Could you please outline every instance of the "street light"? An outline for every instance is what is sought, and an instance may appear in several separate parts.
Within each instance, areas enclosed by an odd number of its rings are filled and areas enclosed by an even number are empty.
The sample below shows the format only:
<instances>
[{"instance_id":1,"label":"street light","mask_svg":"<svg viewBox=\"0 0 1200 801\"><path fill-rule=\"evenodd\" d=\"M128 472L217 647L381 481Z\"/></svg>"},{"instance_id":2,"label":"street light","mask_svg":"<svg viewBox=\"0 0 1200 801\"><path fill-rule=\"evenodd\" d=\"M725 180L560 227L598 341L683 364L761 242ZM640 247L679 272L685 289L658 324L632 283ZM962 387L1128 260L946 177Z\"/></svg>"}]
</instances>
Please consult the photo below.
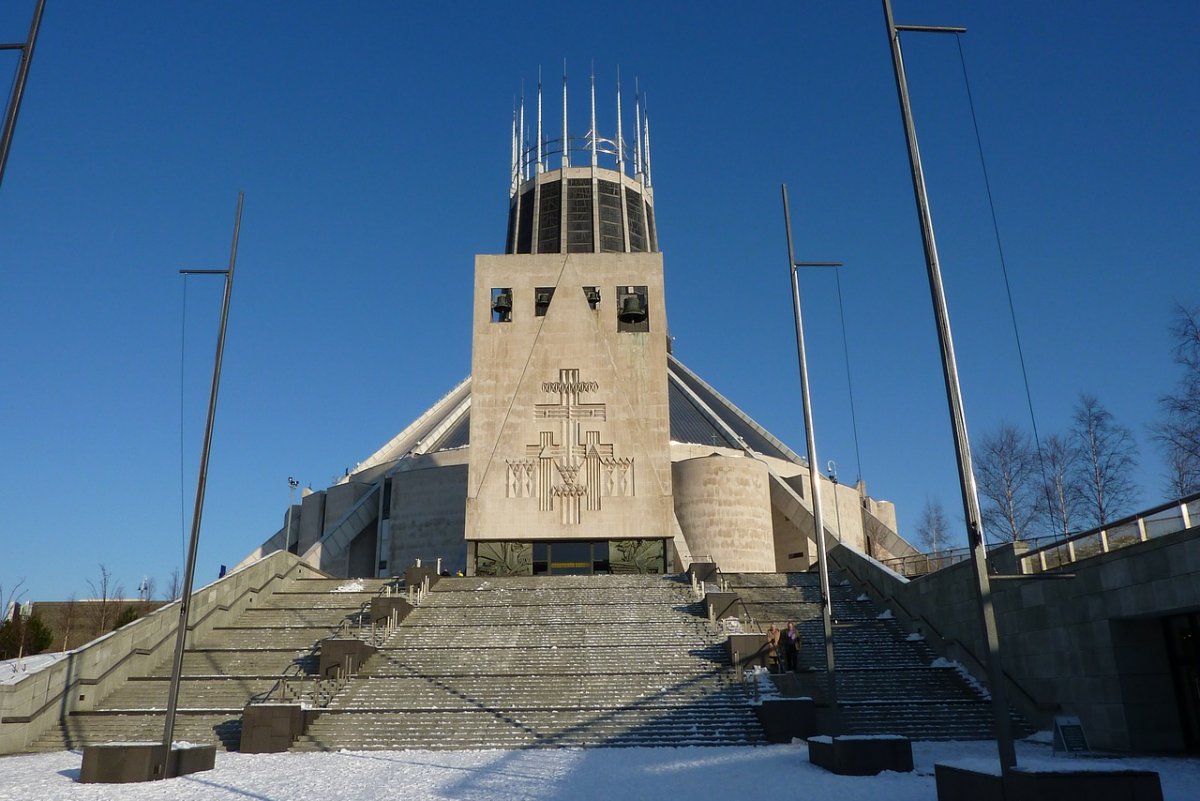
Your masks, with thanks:
<instances>
[{"instance_id":1,"label":"street light","mask_svg":"<svg viewBox=\"0 0 1200 801\"><path fill-rule=\"evenodd\" d=\"M825 652L826 676L830 704L836 710L837 700L832 625L831 600L827 554L821 499L821 484L817 466L817 460L806 359L800 293L797 271L798 267L840 267L841 262L797 262L794 258L787 189L785 184L781 187L787 237L789 269L791 284L801 388L802 406L806 437L812 508L818 559Z\"/></svg>"},{"instance_id":2,"label":"street light","mask_svg":"<svg viewBox=\"0 0 1200 801\"><path fill-rule=\"evenodd\" d=\"M291 552L291 543L292 521L294 494L299 485L299 481L293 477L288 476L289 494L289 504L286 523L285 546L285 551ZM297 547L298 545L298 537L297 539Z\"/></svg>"}]
</instances>

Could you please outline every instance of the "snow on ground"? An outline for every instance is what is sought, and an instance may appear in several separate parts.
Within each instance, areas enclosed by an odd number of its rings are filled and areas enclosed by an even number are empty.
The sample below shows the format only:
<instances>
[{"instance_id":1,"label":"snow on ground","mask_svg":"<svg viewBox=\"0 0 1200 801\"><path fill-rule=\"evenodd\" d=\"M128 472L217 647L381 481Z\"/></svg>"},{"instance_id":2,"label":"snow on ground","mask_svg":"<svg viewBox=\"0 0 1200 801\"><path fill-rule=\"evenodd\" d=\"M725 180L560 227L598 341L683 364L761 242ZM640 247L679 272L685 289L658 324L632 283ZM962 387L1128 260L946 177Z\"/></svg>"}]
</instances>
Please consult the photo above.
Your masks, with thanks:
<instances>
[{"instance_id":1,"label":"snow on ground","mask_svg":"<svg viewBox=\"0 0 1200 801\"><path fill-rule=\"evenodd\" d=\"M406 801L452 800L457 801L635 801L680 798L690 801L726 801L745 797L827 799L842 801L932 801L936 796L933 763L945 762L981 768L996 764L995 747L992 742L914 743L914 773L886 773L876 777L840 777L810 765L804 743L761 747L696 748L558 749L440 752L422 751L249 755L219 752L216 769L160 782L118 785L78 784L81 756L74 752L0 757L0 798L4 801L220 801L322 799L333 801L377 801L381 798L402 798ZM1200 758L1135 757L1120 759L1055 758L1044 744L1022 742L1017 745L1021 766L1069 768L1114 766L1159 771L1166 801L1192 801L1200 781Z\"/></svg>"},{"instance_id":2,"label":"snow on ground","mask_svg":"<svg viewBox=\"0 0 1200 801\"><path fill-rule=\"evenodd\" d=\"M41 670L68 656L74 652L58 652L47 654L41 654L14 659L0 661L0 684L14 684L22 679L27 675Z\"/></svg>"},{"instance_id":3,"label":"snow on ground","mask_svg":"<svg viewBox=\"0 0 1200 801\"><path fill-rule=\"evenodd\" d=\"M335 593L355 593L364 591L366 585L361 581L356 580L350 582L344 583L329 591Z\"/></svg>"}]
</instances>

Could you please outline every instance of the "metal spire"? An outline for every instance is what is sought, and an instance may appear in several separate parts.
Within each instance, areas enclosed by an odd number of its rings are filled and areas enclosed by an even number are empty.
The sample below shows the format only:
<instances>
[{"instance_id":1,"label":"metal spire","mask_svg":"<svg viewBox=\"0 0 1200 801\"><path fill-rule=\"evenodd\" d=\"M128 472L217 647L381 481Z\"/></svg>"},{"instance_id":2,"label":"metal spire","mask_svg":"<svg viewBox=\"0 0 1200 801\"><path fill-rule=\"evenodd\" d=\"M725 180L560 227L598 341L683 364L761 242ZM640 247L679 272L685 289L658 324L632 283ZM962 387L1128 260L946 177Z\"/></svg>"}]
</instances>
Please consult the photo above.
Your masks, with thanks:
<instances>
[{"instance_id":1,"label":"metal spire","mask_svg":"<svg viewBox=\"0 0 1200 801\"><path fill-rule=\"evenodd\" d=\"M624 150L622 124L621 93L621 86L619 66L617 68L617 87L616 106L617 134L616 138L617 156L617 170L624 176Z\"/></svg>"},{"instance_id":2,"label":"metal spire","mask_svg":"<svg viewBox=\"0 0 1200 801\"><path fill-rule=\"evenodd\" d=\"M520 172L522 180L528 179L527 162L526 132L524 114L524 104L523 85L520 99L519 122L519 150Z\"/></svg>"},{"instance_id":3,"label":"metal spire","mask_svg":"<svg viewBox=\"0 0 1200 801\"><path fill-rule=\"evenodd\" d=\"M596 116L595 83L594 62L591 73L591 161L592 167L598 166L598 138Z\"/></svg>"},{"instance_id":4,"label":"metal spire","mask_svg":"<svg viewBox=\"0 0 1200 801\"><path fill-rule=\"evenodd\" d=\"M636 143L634 168L635 176L640 177L644 185L644 169L642 157L642 141L641 106L640 89L638 80L635 76L635 137Z\"/></svg>"},{"instance_id":5,"label":"metal spire","mask_svg":"<svg viewBox=\"0 0 1200 801\"><path fill-rule=\"evenodd\" d=\"M567 120L567 76L566 61L564 58L563 65L563 91L562 114L562 144L561 167L565 169L570 166L568 125Z\"/></svg>"},{"instance_id":6,"label":"metal spire","mask_svg":"<svg viewBox=\"0 0 1200 801\"><path fill-rule=\"evenodd\" d=\"M536 170L539 174L544 171L543 156L542 108L542 91L541 68L539 64L537 95L537 165Z\"/></svg>"},{"instance_id":7,"label":"metal spire","mask_svg":"<svg viewBox=\"0 0 1200 801\"><path fill-rule=\"evenodd\" d=\"M644 116L645 154L645 186L652 186L651 161L650 132L648 105L648 95L645 100L646 107Z\"/></svg>"},{"instance_id":8,"label":"metal spire","mask_svg":"<svg viewBox=\"0 0 1200 801\"><path fill-rule=\"evenodd\" d=\"M517 120L516 99L514 96L513 103L511 129L511 160L510 183L510 198L515 195L519 188Z\"/></svg>"}]
</instances>

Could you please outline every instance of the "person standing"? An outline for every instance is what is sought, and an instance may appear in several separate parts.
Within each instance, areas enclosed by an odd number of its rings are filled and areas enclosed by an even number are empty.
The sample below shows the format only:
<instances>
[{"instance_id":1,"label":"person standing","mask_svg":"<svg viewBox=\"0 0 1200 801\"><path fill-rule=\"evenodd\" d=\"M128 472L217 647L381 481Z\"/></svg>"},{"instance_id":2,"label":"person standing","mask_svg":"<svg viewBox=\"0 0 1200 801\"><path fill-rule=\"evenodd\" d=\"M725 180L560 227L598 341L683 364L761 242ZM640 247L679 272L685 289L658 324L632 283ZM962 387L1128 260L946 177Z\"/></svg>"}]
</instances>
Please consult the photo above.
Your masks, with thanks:
<instances>
[{"instance_id":1,"label":"person standing","mask_svg":"<svg viewBox=\"0 0 1200 801\"><path fill-rule=\"evenodd\" d=\"M779 648L781 632L772 621L766 633L767 644L767 662L768 668L773 672L782 672L783 668Z\"/></svg>"},{"instance_id":2,"label":"person standing","mask_svg":"<svg viewBox=\"0 0 1200 801\"><path fill-rule=\"evenodd\" d=\"M784 669L790 672L795 672L797 668L798 656L800 644L799 633L796 629L794 622L789 621L785 630L780 633L780 645L783 653Z\"/></svg>"}]
</instances>

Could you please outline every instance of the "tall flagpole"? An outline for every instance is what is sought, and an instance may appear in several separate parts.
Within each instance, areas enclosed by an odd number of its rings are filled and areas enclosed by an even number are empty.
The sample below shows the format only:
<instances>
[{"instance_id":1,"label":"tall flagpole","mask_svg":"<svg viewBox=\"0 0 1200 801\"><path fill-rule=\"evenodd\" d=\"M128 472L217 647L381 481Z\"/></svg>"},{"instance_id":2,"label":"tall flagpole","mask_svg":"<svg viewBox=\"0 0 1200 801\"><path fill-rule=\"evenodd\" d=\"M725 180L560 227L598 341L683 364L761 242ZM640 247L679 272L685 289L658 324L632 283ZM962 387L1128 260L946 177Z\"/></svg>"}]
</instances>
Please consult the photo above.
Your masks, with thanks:
<instances>
[{"instance_id":1,"label":"tall flagpole","mask_svg":"<svg viewBox=\"0 0 1200 801\"><path fill-rule=\"evenodd\" d=\"M234 275L243 204L243 193L239 192L229 264L227 270L180 270L186 274L223 274L225 278L222 310L214 364L214 368L194 506L189 548L179 612L179 618L163 738L165 764L158 775L163 778L168 776L183 658L191 604L191 598L205 493L208 468L230 301Z\"/></svg>"},{"instance_id":2,"label":"tall flagpole","mask_svg":"<svg viewBox=\"0 0 1200 801\"><path fill-rule=\"evenodd\" d=\"M987 566L987 555L949 318L933 227L900 46L899 33L905 31L947 33L964 33L966 28L895 25L890 0L883 0L883 4L909 157L942 361L947 398L950 411L965 518L978 594L980 622L987 651L987 667L994 718L994 725L1001 768L1006 770L1017 765L1012 736L994 607Z\"/></svg>"}]
</instances>

